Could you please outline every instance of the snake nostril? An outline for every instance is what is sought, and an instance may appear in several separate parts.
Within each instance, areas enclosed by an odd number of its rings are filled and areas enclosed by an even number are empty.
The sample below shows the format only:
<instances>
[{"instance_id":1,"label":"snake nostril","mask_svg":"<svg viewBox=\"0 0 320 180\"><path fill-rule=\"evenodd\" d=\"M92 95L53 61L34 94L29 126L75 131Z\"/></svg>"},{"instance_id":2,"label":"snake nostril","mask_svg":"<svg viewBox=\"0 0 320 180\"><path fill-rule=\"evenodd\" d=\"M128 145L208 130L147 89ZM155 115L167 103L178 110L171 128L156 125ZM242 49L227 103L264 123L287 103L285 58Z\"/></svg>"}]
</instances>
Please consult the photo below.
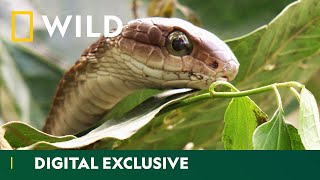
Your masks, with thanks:
<instances>
[{"instance_id":1,"label":"snake nostril","mask_svg":"<svg viewBox=\"0 0 320 180\"><path fill-rule=\"evenodd\" d=\"M215 61L209 66L213 69L217 69L219 66L218 62L216 61Z\"/></svg>"}]
</instances>

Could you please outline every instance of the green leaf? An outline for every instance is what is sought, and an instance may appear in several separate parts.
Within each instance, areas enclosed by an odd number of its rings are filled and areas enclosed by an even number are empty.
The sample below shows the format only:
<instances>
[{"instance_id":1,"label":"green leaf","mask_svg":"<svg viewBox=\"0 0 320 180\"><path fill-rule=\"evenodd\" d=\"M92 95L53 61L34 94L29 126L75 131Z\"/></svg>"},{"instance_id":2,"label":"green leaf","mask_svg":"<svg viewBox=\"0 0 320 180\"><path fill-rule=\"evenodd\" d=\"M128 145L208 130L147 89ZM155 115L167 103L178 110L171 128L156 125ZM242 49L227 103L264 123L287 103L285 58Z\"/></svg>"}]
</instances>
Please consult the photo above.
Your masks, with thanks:
<instances>
[{"instance_id":1,"label":"green leaf","mask_svg":"<svg viewBox=\"0 0 320 180\"><path fill-rule=\"evenodd\" d=\"M133 93L123 99L118 103L117 103L115 107L112 108L110 112L106 115L103 120L104 122L112 118L119 118L125 114L127 112L147 99L161 92L161 91L153 89L144 89L146 90L141 90Z\"/></svg>"},{"instance_id":2,"label":"green leaf","mask_svg":"<svg viewBox=\"0 0 320 180\"><path fill-rule=\"evenodd\" d=\"M259 86L262 84L269 84L282 80L287 81L291 79L296 81L303 82L310 78L313 73L319 68L320 61L318 59L320 55L319 51L320 47L320 42L317 37L319 37L320 33L319 27L320 25L320 2L316 0L301 0L290 5L269 24L260 28L254 32L247 35L241 38L232 40L228 42L238 59L240 59L241 69L235 81L243 86ZM288 22L295 22L293 23L286 23Z\"/></svg>"},{"instance_id":3,"label":"green leaf","mask_svg":"<svg viewBox=\"0 0 320 180\"><path fill-rule=\"evenodd\" d=\"M312 78L305 84L309 91L312 92L316 100L318 100L318 107L320 104L320 90L319 92L320 86L320 77L319 79L320 74L320 70L318 70L318 72L314 74Z\"/></svg>"},{"instance_id":4,"label":"green leaf","mask_svg":"<svg viewBox=\"0 0 320 180\"><path fill-rule=\"evenodd\" d=\"M69 141L62 142L56 143L51 143L39 141L30 146L23 148L24 149L66 149L71 149L86 148L90 147L94 149L98 147L106 149L111 149L116 148L121 144L122 140L128 139L130 137L134 134L153 119L155 115L159 113L161 109L170 105L188 96L194 92L190 89L178 89L176 90L170 90L157 95L147 100L138 106L126 113L120 118L111 119L90 133L79 138L73 139Z\"/></svg>"},{"instance_id":5,"label":"green leaf","mask_svg":"<svg viewBox=\"0 0 320 180\"><path fill-rule=\"evenodd\" d=\"M302 0L289 5L285 10L270 23L247 35L227 42L238 59L241 65L240 66L239 74L233 83L240 90L248 89L278 82L295 81L302 83L306 82L320 67L320 42L318 37L320 36L320 1L316 0ZM183 149L191 141L194 145L193 149L222 149L224 144L220 141L223 128L223 114L227 107L228 100L217 99L201 102L201 103L178 109L165 116L157 117L137 132L118 148L125 149ZM265 112L270 113L274 111L275 104L274 97L267 94L254 96L253 99ZM283 104L285 108L293 99L293 97L284 92Z\"/></svg>"},{"instance_id":6,"label":"green leaf","mask_svg":"<svg viewBox=\"0 0 320 180\"><path fill-rule=\"evenodd\" d=\"M300 96L300 107L298 121L298 131L302 141L306 149L320 149L320 129L319 112L316 101L312 93L305 88L302 88Z\"/></svg>"},{"instance_id":7,"label":"green leaf","mask_svg":"<svg viewBox=\"0 0 320 180\"><path fill-rule=\"evenodd\" d=\"M199 15L202 22L205 28L210 31L215 33L217 36L225 39L226 38L238 37L269 22L286 7L286 6L291 3L295 0L279 0L270 2L270 0L261 0L257 1L253 0L228 0L222 1L216 0L206 1L206 3L199 3L199 1L191 0L179 0L180 3L185 5L191 8Z\"/></svg>"},{"instance_id":8,"label":"green leaf","mask_svg":"<svg viewBox=\"0 0 320 180\"><path fill-rule=\"evenodd\" d=\"M225 149L231 150L233 149L240 150L244 150L253 149L252 140L252 136L254 131L259 123L260 124L264 122L268 118L266 114L248 97L242 97L238 98L233 98L226 111L224 120L225 124L223 134L223 140Z\"/></svg>"},{"instance_id":9,"label":"green leaf","mask_svg":"<svg viewBox=\"0 0 320 180\"><path fill-rule=\"evenodd\" d=\"M304 145L303 145L300 137L297 130L294 126L290 124L286 124L287 128L288 131L290 136L291 142L292 150L305 150Z\"/></svg>"},{"instance_id":10,"label":"green leaf","mask_svg":"<svg viewBox=\"0 0 320 180\"><path fill-rule=\"evenodd\" d=\"M37 130L31 126L21 122L10 122L0 127L0 137L3 137L10 146L15 149L18 148L28 146L38 142L49 142L51 143L65 141L70 140L76 138L73 136L66 136L58 137L46 134L38 130ZM0 142L1 144L1 140L0 138Z\"/></svg>"},{"instance_id":11,"label":"green leaf","mask_svg":"<svg viewBox=\"0 0 320 180\"><path fill-rule=\"evenodd\" d=\"M239 59L241 64L239 73L236 79L233 83L238 89L246 89L279 82L291 81L291 80L303 83L307 81L316 73L320 66L320 50L320 42L318 38L320 35L320 5L318 0L302 0L291 4L271 22L266 26L264 26L242 38L231 40L228 44ZM258 96L253 100L268 113L272 113L275 103L271 96ZM282 94L287 98L283 99L284 109L287 109L288 105L293 100L293 96L289 96L288 91Z\"/></svg>"},{"instance_id":12,"label":"green leaf","mask_svg":"<svg viewBox=\"0 0 320 180\"><path fill-rule=\"evenodd\" d=\"M256 129L253 136L253 141L254 149L259 150L292 150L292 149L297 147L297 145L296 144L292 145L292 141L296 142L297 140L295 136L295 139L291 140L291 135L292 137L294 136L294 132L291 127L287 127L289 126L285 123L284 113L282 107L279 107L275 113L271 120L266 123L263 124Z\"/></svg>"}]
</instances>

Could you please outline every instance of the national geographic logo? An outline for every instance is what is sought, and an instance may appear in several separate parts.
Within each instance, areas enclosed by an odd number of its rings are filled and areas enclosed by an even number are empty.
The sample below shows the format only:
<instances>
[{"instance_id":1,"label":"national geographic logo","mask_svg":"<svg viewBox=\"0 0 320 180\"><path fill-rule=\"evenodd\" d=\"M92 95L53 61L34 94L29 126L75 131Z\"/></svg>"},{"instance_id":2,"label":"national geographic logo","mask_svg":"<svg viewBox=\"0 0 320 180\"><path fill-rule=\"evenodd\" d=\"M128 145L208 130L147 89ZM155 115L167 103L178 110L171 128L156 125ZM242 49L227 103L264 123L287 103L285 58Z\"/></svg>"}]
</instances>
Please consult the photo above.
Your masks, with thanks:
<instances>
[{"instance_id":1,"label":"national geographic logo","mask_svg":"<svg viewBox=\"0 0 320 180\"><path fill-rule=\"evenodd\" d=\"M33 42L33 11L12 11L11 26L12 24L12 42ZM71 21L75 19L76 30L75 37L82 37L82 31L81 26L82 20L82 16L78 15L75 15L75 18L73 18L73 15L67 15L63 24L57 15L52 23L50 23L49 19L46 15L42 15L43 24L44 23L50 37L52 37L57 28L63 38L67 30ZM122 29L123 25L122 21L116 16L110 15L104 15L104 37L114 37L120 34ZM29 20L29 37L16 37L16 16L27 16ZM93 25L93 19L91 15L87 15L86 18L87 26L86 37L100 37L102 33L93 32L92 23ZM110 25L111 21L116 22L116 27L110 33Z\"/></svg>"},{"instance_id":2,"label":"national geographic logo","mask_svg":"<svg viewBox=\"0 0 320 180\"><path fill-rule=\"evenodd\" d=\"M32 42L33 40L33 12L31 11L12 11L11 16L12 14L11 21L12 30L11 32L12 42ZM16 16L19 16L17 15L29 16L29 36L27 37L16 37Z\"/></svg>"}]
</instances>

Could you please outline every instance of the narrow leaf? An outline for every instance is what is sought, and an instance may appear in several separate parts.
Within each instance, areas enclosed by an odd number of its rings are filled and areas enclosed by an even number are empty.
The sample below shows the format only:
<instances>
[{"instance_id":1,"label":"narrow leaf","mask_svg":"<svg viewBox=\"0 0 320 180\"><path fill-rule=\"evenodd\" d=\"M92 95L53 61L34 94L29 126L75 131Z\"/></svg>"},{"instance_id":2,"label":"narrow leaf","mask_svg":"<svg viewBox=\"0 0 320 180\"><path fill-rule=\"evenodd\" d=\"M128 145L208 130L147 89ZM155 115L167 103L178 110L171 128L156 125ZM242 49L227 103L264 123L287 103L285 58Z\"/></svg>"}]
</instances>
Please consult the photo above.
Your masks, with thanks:
<instances>
[{"instance_id":1,"label":"narrow leaf","mask_svg":"<svg viewBox=\"0 0 320 180\"><path fill-rule=\"evenodd\" d=\"M175 90L170 90L159 94L145 101L141 104L123 115L122 117L109 120L99 127L90 133L79 138L73 139L69 141L62 142L56 143L51 143L40 141L30 146L23 148L24 149L72 149L85 148L89 146L92 148L98 144L103 144L110 149L114 147L123 140L124 140L130 137L147 124L159 113L161 109L184 98L195 92L190 89L177 89Z\"/></svg>"},{"instance_id":2,"label":"narrow leaf","mask_svg":"<svg viewBox=\"0 0 320 180\"><path fill-rule=\"evenodd\" d=\"M29 90L22 77L16 66L14 61L7 50L5 44L0 41L0 78L2 83L0 85L0 92L2 92L0 95L0 106L3 112L3 118L16 118L14 119L4 119L5 121L20 120L29 123L30 113L30 94Z\"/></svg>"},{"instance_id":3,"label":"narrow leaf","mask_svg":"<svg viewBox=\"0 0 320 180\"><path fill-rule=\"evenodd\" d=\"M1 146L4 146L5 142L7 148L9 144L13 149L28 146L41 141L50 142L52 143L70 140L76 138L73 136L66 136L58 137L49 135L37 130L31 126L21 122L10 122L0 127L0 132L0 148L6 148Z\"/></svg>"}]
</instances>

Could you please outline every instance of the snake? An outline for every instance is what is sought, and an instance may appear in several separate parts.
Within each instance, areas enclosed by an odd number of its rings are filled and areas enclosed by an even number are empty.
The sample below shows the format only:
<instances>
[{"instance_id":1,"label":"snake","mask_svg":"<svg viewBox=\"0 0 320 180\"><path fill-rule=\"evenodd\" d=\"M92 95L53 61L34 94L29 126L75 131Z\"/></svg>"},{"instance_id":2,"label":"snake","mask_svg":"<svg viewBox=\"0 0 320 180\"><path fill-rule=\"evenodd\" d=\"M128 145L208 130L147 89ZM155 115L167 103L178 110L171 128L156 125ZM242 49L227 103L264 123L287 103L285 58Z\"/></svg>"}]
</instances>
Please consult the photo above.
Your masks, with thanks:
<instances>
[{"instance_id":1,"label":"snake","mask_svg":"<svg viewBox=\"0 0 320 180\"><path fill-rule=\"evenodd\" d=\"M164 89L181 88L204 89L208 88L212 83L219 80L232 81L236 76L240 65L236 57L227 44L212 33L206 30L196 26L189 22L178 18L168 18L152 17L132 20L122 27L121 33L114 37L106 37L102 36L95 42L83 51L80 57L70 69L66 71L59 83L53 97L53 99L43 130L46 133L58 136L73 134L80 132L93 125L106 115L117 103L132 92L143 89Z\"/></svg>"}]
</instances>

